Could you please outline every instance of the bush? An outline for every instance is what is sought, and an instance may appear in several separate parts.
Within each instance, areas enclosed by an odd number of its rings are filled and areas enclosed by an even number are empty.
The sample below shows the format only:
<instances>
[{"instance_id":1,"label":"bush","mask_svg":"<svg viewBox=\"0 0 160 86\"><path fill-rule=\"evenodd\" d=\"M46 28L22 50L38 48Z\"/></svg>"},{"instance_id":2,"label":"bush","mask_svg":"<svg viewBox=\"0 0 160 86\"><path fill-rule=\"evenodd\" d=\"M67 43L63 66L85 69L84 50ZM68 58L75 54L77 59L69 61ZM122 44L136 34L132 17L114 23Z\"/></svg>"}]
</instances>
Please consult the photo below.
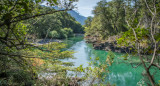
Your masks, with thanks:
<instances>
[{"instance_id":1,"label":"bush","mask_svg":"<svg viewBox=\"0 0 160 86\"><path fill-rule=\"evenodd\" d=\"M73 30L70 28L63 28L65 29L61 29L60 32L60 38L67 38L73 36Z\"/></svg>"},{"instance_id":2,"label":"bush","mask_svg":"<svg viewBox=\"0 0 160 86\"><path fill-rule=\"evenodd\" d=\"M59 38L60 36L58 32L54 30L50 32L48 36L50 37L48 38Z\"/></svg>"},{"instance_id":3,"label":"bush","mask_svg":"<svg viewBox=\"0 0 160 86\"><path fill-rule=\"evenodd\" d=\"M67 35L67 37L69 37L73 36L73 30L70 28L65 28L63 29Z\"/></svg>"}]
</instances>

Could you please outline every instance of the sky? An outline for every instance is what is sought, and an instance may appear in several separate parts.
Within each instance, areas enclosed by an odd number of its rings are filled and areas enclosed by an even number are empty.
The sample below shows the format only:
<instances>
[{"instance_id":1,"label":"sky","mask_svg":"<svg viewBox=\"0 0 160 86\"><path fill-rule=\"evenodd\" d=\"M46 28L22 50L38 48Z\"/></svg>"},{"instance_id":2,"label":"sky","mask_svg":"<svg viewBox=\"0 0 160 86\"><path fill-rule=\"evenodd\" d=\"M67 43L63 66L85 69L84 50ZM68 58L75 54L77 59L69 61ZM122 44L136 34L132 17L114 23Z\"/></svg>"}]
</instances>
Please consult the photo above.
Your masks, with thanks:
<instances>
[{"instance_id":1,"label":"sky","mask_svg":"<svg viewBox=\"0 0 160 86\"><path fill-rule=\"evenodd\" d=\"M93 16L92 11L97 4L97 2L102 1L100 0L79 0L78 2L74 2L74 4L78 4L75 6L78 8L73 9L79 12L80 14L81 15L86 17L91 16ZM42 2L42 5L46 5L45 1L43 4Z\"/></svg>"},{"instance_id":2,"label":"sky","mask_svg":"<svg viewBox=\"0 0 160 86\"><path fill-rule=\"evenodd\" d=\"M92 11L96 5L97 3L98 2L102 0L80 0L74 4L78 4L77 5L78 8L73 10L75 10L78 11L81 15L86 17L91 16L93 16Z\"/></svg>"}]
</instances>

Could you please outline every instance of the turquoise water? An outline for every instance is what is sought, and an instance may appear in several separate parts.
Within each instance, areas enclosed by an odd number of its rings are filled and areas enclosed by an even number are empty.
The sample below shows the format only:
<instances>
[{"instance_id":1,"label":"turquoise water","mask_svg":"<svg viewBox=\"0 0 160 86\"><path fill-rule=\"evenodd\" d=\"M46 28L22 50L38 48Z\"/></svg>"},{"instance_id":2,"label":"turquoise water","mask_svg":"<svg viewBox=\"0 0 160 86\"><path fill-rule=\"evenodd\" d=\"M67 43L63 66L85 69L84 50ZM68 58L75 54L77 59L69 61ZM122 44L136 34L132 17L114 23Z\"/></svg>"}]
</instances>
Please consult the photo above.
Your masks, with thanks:
<instances>
[{"instance_id":1,"label":"turquoise water","mask_svg":"<svg viewBox=\"0 0 160 86\"><path fill-rule=\"evenodd\" d=\"M127 61L123 60L123 57L121 57L125 54L119 53L114 53L115 55L114 63L109 67L109 71L110 71L106 78L106 82L110 82L112 84L116 84L116 86L137 86L139 82L140 83L144 83L142 81L142 79L146 79L142 77L142 73L144 70L142 66L141 65L136 68L133 68L131 64ZM104 63L106 61L106 57L108 53L108 52L101 50L97 50L93 49L92 45L91 44L87 44L83 39L83 37L73 37L75 38L71 38L65 41L65 43L69 44L68 48L69 50L73 50L76 52L72 55L77 58L75 59L67 59L68 62L74 62L74 66L77 67L81 65L83 65L83 67L87 67L88 66L88 62L96 62L92 59L90 59L90 57L93 58L99 57L100 58L99 61L100 63ZM135 60L135 64L136 63L138 60ZM131 56L130 58L132 58ZM133 65L135 66L137 65ZM159 79L160 81L160 78Z\"/></svg>"}]
</instances>

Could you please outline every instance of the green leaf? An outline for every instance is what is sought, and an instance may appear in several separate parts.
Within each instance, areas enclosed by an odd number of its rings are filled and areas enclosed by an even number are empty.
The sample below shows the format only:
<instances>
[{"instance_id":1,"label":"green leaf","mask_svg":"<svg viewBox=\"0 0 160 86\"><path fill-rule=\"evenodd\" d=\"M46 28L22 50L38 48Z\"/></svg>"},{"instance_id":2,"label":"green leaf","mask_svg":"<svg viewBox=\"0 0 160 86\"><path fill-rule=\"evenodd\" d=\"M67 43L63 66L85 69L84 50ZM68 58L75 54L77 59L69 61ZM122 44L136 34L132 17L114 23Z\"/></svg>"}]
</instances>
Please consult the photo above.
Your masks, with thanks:
<instances>
[{"instance_id":1,"label":"green leaf","mask_svg":"<svg viewBox=\"0 0 160 86\"><path fill-rule=\"evenodd\" d=\"M99 57L96 57L95 60L99 60Z\"/></svg>"}]
</instances>

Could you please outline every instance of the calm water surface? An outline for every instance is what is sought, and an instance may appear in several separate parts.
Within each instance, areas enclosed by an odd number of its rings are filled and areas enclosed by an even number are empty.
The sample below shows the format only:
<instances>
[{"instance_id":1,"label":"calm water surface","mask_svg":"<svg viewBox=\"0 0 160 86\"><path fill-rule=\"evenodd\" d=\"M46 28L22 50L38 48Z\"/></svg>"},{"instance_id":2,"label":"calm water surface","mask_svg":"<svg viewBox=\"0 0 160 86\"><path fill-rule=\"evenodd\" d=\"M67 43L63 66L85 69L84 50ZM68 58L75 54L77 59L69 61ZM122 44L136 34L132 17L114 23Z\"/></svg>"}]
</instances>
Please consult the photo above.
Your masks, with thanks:
<instances>
[{"instance_id":1,"label":"calm water surface","mask_svg":"<svg viewBox=\"0 0 160 86\"><path fill-rule=\"evenodd\" d=\"M127 62L123 60L119 60L122 59L123 54L119 53L114 53L116 57L116 59L114 59L114 61L113 65L109 67L110 72L111 71L108 75L106 81L108 81L112 84L116 84L116 86L137 86L138 81L140 83L142 79L143 79L141 74L143 71L144 70L143 67L139 66L140 67L134 68L130 65L132 64L126 63ZM100 62L102 63L106 61L106 57L108 53L105 51L101 50L97 50L93 49L92 45L91 44L87 44L83 39L83 37L78 37L80 38L72 38L65 41L65 43L69 44L69 50L73 50L77 53L74 53L74 57L76 57L76 59L68 59L65 61L74 62L75 67L77 67L81 65L83 65L83 67L87 67L88 66L88 62L94 61L90 59L90 57L94 58L98 57L100 58Z\"/></svg>"}]
</instances>

